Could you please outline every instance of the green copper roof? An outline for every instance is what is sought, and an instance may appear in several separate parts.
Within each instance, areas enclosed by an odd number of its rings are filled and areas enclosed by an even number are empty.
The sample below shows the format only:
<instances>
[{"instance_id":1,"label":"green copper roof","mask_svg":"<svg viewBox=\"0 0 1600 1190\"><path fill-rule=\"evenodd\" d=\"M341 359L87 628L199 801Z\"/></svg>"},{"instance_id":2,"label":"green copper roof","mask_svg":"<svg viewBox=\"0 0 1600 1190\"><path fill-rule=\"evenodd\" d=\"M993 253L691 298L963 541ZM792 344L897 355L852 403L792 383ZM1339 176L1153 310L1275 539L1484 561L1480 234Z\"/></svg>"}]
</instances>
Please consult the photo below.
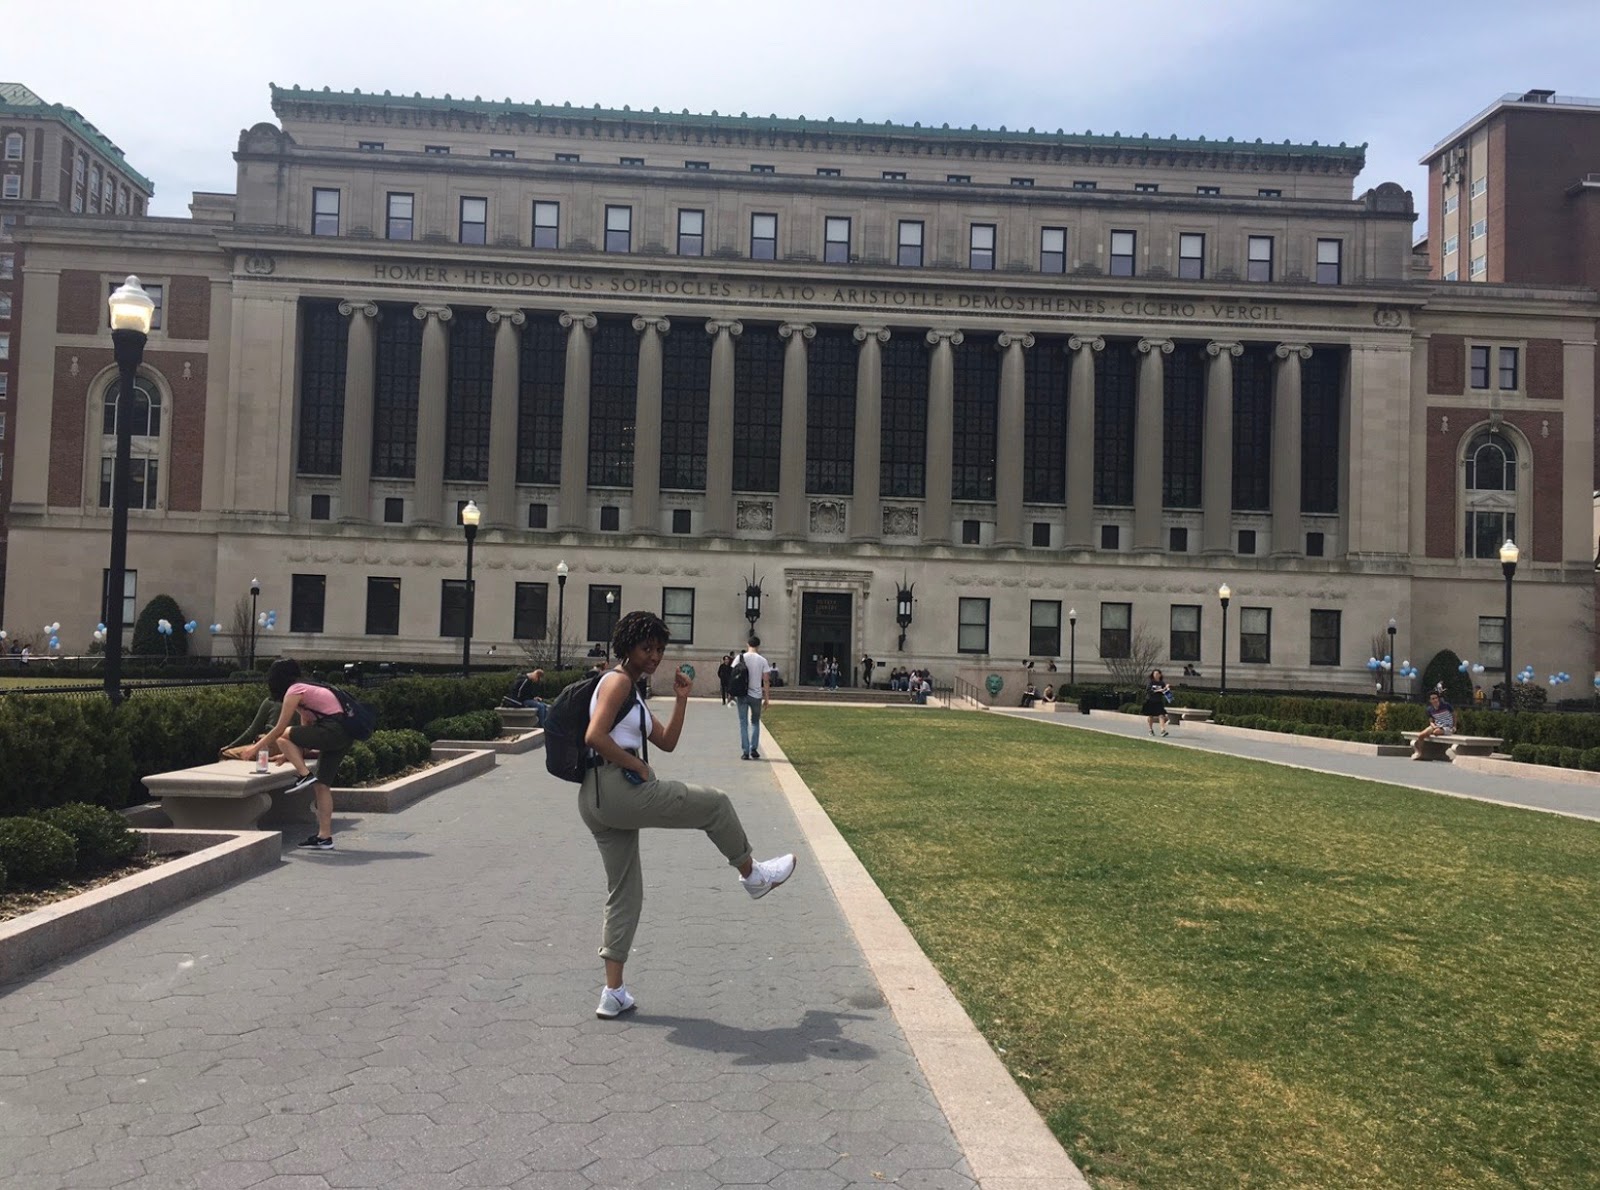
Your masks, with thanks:
<instances>
[{"instance_id":1,"label":"green copper roof","mask_svg":"<svg viewBox=\"0 0 1600 1190\"><path fill-rule=\"evenodd\" d=\"M53 118L68 126L82 139L91 144L103 155L116 163L118 168L145 191L148 197L154 193L154 184L128 164L122 150L105 136L76 110L61 104L47 103L23 84L0 82L0 116L11 115L27 118Z\"/></svg>"},{"instance_id":2,"label":"green copper roof","mask_svg":"<svg viewBox=\"0 0 1600 1190\"><path fill-rule=\"evenodd\" d=\"M624 120L647 124L668 123L729 130L769 131L821 135L887 135L942 139L976 139L1041 145L1216 152L1245 152L1275 155L1311 155L1348 160L1358 167L1364 163L1366 146L1277 143L1252 141L1165 138L1082 132L990 129L904 124L797 117L703 114L637 110L577 107L569 103L524 103L473 98L411 96L370 93L280 87L271 83L273 111L281 113L279 105L296 103L353 105L459 112L493 116L525 116L546 118Z\"/></svg>"}]
</instances>

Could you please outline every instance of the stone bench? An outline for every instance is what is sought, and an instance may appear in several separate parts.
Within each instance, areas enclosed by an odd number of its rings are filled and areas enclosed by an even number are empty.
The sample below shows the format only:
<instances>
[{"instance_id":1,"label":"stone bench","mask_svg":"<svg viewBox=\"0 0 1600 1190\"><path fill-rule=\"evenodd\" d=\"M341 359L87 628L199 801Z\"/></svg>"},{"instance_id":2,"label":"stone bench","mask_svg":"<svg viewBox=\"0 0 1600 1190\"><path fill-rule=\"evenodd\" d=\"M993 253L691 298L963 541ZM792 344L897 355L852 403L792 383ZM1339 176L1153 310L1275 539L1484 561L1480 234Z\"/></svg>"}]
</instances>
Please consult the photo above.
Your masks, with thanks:
<instances>
[{"instance_id":1,"label":"stone bench","mask_svg":"<svg viewBox=\"0 0 1600 1190\"><path fill-rule=\"evenodd\" d=\"M1456 755L1489 757L1500 748L1504 740L1500 738L1453 735L1430 737L1419 746L1423 760L1452 760ZM1403 737L1415 747L1420 732L1403 732Z\"/></svg>"},{"instance_id":2,"label":"stone bench","mask_svg":"<svg viewBox=\"0 0 1600 1190\"><path fill-rule=\"evenodd\" d=\"M297 780L293 768L275 765L268 773L256 773L254 762L227 760L181 770L149 775L142 780L152 798L158 799L174 827L182 829L256 829L270 810L274 820L284 823L312 821L310 788L289 796L283 792Z\"/></svg>"},{"instance_id":3,"label":"stone bench","mask_svg":"<svg viewBox=\"0 0 1600 1190\"><path fill-rule=\"evenodd\" d=\"M1170 720L1181 722L1187 719L1202 722L1210 721L1215 713L1212 709L1170 707L1165 711Z\"/></svg>"},{"instance_id":4,"label":"stone bench","mask_svg":"<svg viewBox=\"0 0 1600 1190\"><path fill-rule=\"evenodd\" d=\"M536 708L523 708L501 707L496 709L504 728L521 733L539 728Z\"/></svg>"}]
</instances>

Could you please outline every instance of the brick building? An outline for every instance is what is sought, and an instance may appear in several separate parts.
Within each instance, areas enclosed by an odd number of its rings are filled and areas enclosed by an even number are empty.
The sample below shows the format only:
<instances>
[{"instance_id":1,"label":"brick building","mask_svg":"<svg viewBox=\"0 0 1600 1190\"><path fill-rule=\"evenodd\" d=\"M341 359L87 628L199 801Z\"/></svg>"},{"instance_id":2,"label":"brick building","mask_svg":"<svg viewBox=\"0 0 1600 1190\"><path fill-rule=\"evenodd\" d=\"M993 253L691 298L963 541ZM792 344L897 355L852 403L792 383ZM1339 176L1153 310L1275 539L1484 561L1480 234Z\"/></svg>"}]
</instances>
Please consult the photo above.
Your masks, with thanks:
<instances>
[{"instance_id":1,"label":"brick building","mask_svg":"<svg viewBox=\"0 0 1600 1190\"><path fill-rule=\"evenodd\" d=\"M23 249L12 234L23 216L64 212L119 219L143 217L153 190L151 183L128 165L121 150L76 111L63 105L47 103L24 85L0 82L0 618L4 618L8 545L7 525L14 471L15 411L19 403L20 334L26 268Z\"/></svg>"}]
</instances>

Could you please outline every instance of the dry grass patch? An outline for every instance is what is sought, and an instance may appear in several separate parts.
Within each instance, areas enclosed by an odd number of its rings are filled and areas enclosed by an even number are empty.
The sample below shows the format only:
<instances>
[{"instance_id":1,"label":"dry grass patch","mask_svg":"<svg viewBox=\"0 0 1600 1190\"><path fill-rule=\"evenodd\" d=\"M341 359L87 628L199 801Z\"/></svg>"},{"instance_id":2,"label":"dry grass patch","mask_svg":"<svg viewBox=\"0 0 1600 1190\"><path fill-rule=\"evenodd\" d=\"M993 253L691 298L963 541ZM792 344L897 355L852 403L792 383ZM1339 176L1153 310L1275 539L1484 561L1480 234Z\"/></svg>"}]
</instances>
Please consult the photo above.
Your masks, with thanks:
<instances>
[{"instance_id":1,"label":"dry grass patch","mask_svg":"<svg viewBox=\"0 0 1600 1190\"><path fill-rule=\"evenodd\" d=\"M886 724L883 711L783 706L768 712L784 748L981 1029L1097 1187L1600 1186L1600 927L1600 825L997 716L951 715Z\"/></svg>"}]
</instances>

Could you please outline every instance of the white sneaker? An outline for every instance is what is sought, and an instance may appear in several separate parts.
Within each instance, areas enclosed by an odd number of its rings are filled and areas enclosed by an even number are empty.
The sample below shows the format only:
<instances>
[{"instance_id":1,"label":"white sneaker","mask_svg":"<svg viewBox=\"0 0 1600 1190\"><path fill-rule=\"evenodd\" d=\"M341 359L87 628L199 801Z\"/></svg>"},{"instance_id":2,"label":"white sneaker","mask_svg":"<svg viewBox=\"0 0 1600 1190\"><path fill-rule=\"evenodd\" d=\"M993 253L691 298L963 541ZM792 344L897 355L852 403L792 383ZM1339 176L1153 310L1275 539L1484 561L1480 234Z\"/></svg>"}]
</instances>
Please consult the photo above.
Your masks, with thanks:
<instances>
[{"instance_id":1,"label":"white sneaker","mask_svg":"<svg viewBox=\"0 0 1600 1190\"><path fill-rule=\"evenodd\" d=\"M596 1016L603 1019L615 1018L636 1008L636 1000L625 986L615 989L604 987L596 1011Z\"/></svg>"},{"instance_id":2,"label":"white sneaker","mask_svg":"<svg viewBox=\"0 0 1600 1190\"><path fill-rule=\"evenodd\" d=\"M741 879L741 883L752 898L759 899L774 888L786 882L793 874L797 862L793 854L786 854L771 859L755 862L749 875Z\"/></svg>"}]
</instances>

